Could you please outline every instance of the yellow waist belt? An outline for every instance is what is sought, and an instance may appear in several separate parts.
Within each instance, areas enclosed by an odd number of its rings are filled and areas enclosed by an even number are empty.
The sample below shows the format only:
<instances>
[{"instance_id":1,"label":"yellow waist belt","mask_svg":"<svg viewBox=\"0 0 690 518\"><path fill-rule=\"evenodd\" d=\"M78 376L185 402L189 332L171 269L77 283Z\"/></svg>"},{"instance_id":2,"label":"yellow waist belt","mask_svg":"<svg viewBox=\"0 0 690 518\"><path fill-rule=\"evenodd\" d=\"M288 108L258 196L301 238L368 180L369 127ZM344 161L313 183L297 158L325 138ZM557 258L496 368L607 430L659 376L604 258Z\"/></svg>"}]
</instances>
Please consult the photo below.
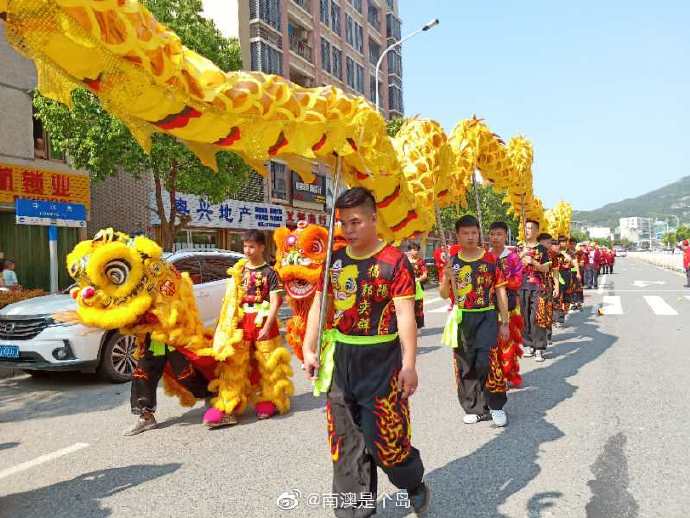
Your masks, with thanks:
<instances>
[{"instance_id":1,"label":"yellow waist belt","mask_svg":"<svg viewBox=\"0 0 690 518\"><path fill-rule=\"evenodd\" d=\"M495 306L493 305L481 308L461 308L455 304L454 307L449 316L443 332L441 342L445 345L454 348L458 348L458 328L461 324L463 319L463 315L465 312L472 313L480 313L495 310Z\"/></svg>"},{"instance_id":2,"label":"yellow waist belt","mask_svg":"<svg viewBox=\"0 0 690 518\"><path fill-rule=\"evenodd\" d=\"M326 393L330 387L335 366L335 362L334 355L336 342L357 346L371 346L394 341L398 337L398 333L383 335L364 336L358 335L347 335L334 328L323 331L321 355L319 361L320 365L317 378L314 382L313 394L317 397L322 393Z\"/></svg>"}]
</instances>

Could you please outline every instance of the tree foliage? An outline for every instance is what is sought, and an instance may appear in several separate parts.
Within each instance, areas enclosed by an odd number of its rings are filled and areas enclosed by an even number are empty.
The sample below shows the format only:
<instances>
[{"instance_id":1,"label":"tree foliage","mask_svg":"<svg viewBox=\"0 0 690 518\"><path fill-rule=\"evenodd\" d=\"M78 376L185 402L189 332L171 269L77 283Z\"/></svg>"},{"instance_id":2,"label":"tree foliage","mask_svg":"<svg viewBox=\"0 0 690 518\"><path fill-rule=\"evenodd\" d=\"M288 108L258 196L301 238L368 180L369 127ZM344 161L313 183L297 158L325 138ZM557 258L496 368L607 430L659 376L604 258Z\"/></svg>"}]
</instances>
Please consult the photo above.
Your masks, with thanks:
<instances>
[{"instance_id":1,"label":"tree foliage","mask_svg":"<svg viewBox=\"0 0 690 518\"><path fill-rule=\"evenodd\" d=\"M155 211L161 219L162 244L168 251L172 246L176 233L189 223L189 217L177 214L174 201L177 192L206 196L212 202L218 202L234 193L245 183L250 170L236 154L224 152L217 155L219 169L217 173L204 166L187 148L172 137L160 134L153 135L151 153L146 154L121 121L104 110L95 96L85 89L79 89L72 93L73 106L72 110L37 93L33 96L36 115L42 122L51 139L51 143L57 150L66 152L73 167L87 170L95 182L123 172L140 178L151 174L154 181L156 197ZM225 71L236 70L242 67L238 40L223 37L212 21L201 17L202 0L146 0L146 4L156 18L175 32L186 46L208 58ZM171 209L168 217L163 210L163 189L170 193Z\"/></svg>"}]
</instances>

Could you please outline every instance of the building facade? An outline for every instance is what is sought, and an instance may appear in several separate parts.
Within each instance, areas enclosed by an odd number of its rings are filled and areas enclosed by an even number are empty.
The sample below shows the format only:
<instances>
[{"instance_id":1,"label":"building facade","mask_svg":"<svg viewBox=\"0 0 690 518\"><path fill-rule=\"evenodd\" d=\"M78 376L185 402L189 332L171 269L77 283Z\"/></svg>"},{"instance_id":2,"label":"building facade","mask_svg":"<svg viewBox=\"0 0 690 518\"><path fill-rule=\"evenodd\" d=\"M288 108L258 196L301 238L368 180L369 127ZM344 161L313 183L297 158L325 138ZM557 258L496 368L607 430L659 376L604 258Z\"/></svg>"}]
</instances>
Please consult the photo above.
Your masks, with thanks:
<instances>
[{"instance_id":1,"label":"building facade","mask_svg":"<svg viewBox=\"0 0 690 518\"><path fill-rule=\"evenodd\" d=\"M49 228L46 224L48 220L57 224L59 288L66 287L70 281L64 265L66 255L80 239L86 236L85 220L77 221L58 220L56 215L63 210L85 211L84 217L88 219L90 204L90 181L87 173L70 168L61 154L52 145L40 122L34 118L32 101L36 80L35 68L32 62L23 58L12 49L6 40L4 22L0 21L0 102L3 111L0 117L0 251L5 259L15 260L18 280L23 287L49 290ZM32 201L28 205L37 209L33 215L25 213L26 200ZM60 226L68 224L77 226Z\"/></svg>"},{"instance_id":2,"label":"building facade","mask_svg":"<svg viewBox=\"0 0 690 518\"><path fill-rule=\"evenodd\" d=\"M638 244L644 241L648 243L653 237L652 219L640 217L627 217L619 219L620 233L621 239L627 239L630 241Z\"/></svg>"}]
</instances>

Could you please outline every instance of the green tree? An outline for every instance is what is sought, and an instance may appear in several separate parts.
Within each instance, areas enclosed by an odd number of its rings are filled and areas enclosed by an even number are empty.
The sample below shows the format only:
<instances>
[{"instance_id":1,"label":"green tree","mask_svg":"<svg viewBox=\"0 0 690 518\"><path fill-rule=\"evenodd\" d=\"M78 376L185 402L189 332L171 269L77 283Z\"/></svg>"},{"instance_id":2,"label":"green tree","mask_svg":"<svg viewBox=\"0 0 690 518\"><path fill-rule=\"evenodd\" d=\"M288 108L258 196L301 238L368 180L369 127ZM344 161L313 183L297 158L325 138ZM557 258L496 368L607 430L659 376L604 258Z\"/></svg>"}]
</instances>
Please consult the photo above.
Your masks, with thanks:
<instances>
[{"instance_id":1,"label":"green tree","mask_svg":"<svg viewBox=\"0 0 690 518\"><path fill-rule=\"evenodd\" d=\"M582 242L587 241L589 240L589 236L586 232L579 230L571 230L571 238L575 239L578 242Z\"/></svg>"},{"instance_id":2,"label":"green tree","mask_svg":"<svg viewBox=\"0 0 690 518\"><path fill-rule=\"evenodd\" d=\"M675 232L666 232L662 237L662 243L666 245L666 246L673 247L678 242L677 237Z\"/></svg>"},{"instance_id":3,"label":"green tree","mask_svg":"<svg viewBox=\"0 0 690 518\"><path fill-rule=\"evenodd\" d=\"M394 118L387 121L386 125L388 134L391 138L396 136L406 119L404 118Z\"/></svg>"},{"instance_id":4,"label":"green tree","mask_svg":"<svg viewBox=\"0 0 690 518\"><path fill-rule=\"evenodd\" d=\"M190 216L177 213L175 198L178 192L207 196L211 202L217 202L236 192L246 181L250 169L236 154L225 152L218 153L218 173L214 172L205 166L182 144L172 137L160 134L153 135L151 153L146 154L122 122L104 110L95 96L85 89L78 89L72 93L73 107L71 111L65 106L35 93L34 100L37 115L50 135L52 144L60 151L67 152L71 165L88 171L95 182L122 172L140 177L150 174L154 180L156 200L155 210L161 221L161 239L164 249L171 250L177 232L189 224ZM202 0L146 0L145 4L156 18L175 32L186 46L209 59L225 71L241 69L239 42L222 36L212 21L201 17ZM171 210L168 216L164 213L163 190L168 190Z\"/></svg>"},{"instance_id":5,"label":"green tree","mask_svg":"<svg viewBox=\"0 0 690 518\"><path fill-rule=\"evenodd\" d=\"M676 233L677 242L680 241L687 240L685 239L690 239L690 228L686 225L680 225L676 230L675 235Z\"/></svg>"}]
</instances>

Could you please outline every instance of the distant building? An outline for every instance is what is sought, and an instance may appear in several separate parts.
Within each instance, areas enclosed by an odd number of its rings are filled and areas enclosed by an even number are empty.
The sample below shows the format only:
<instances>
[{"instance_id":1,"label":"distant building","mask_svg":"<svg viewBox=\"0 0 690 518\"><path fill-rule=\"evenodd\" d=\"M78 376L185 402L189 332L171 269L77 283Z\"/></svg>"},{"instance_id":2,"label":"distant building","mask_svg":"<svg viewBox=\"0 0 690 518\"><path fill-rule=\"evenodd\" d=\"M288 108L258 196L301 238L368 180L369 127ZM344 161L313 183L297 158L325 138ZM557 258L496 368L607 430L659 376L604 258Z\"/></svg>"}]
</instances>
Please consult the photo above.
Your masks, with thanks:
<instances>
[{"instance_id":1,"label":"distant building","mask_svg":"<svg viewBox=\"0 0 690 518\"><path fill-rule=\"evenodd\" d=\"M609 239L612 234L610 227L587 227L587 231L591 239Z\"/></svg>"},{"instance_id":2,"label":"distant building","mask_svg":"<svg viewBox=\"0 0 690 518\"><path fill-rule=\"evenodd\" d=\"M626 239L635 243L639 243L642 241L648 241L653 238L652 219L640 217L619 218L620 232L621 239Z\"/></svg>"}]
</instances>

